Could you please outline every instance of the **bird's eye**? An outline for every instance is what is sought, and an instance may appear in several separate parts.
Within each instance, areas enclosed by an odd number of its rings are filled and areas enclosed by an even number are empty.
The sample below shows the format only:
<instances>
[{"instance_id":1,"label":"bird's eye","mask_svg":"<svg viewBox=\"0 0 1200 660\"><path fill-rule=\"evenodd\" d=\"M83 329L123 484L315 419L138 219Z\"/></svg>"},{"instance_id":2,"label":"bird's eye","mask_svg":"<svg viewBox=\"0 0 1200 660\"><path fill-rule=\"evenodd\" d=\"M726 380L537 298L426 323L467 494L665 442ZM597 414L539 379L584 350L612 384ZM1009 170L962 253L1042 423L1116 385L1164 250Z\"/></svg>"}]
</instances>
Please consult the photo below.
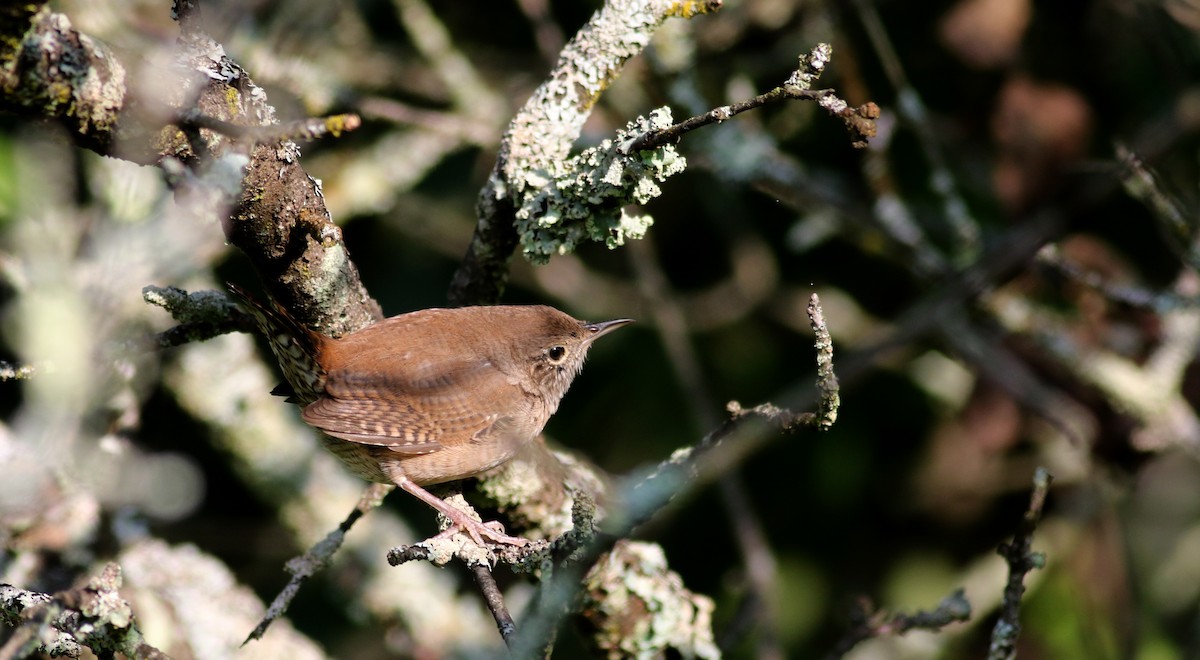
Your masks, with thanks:
<instances>
[{"instance_id":1,"label":"bird's eye","mask_svg":"<svg viewBox=\"0 0 1200 660\"><path fill-rule=\"evenodd\" d=\"M562 346L552 346L547 353L549 358L552 363L558 363L562 361L566 354L566 349Z\"/></svg>"}]
</instances>

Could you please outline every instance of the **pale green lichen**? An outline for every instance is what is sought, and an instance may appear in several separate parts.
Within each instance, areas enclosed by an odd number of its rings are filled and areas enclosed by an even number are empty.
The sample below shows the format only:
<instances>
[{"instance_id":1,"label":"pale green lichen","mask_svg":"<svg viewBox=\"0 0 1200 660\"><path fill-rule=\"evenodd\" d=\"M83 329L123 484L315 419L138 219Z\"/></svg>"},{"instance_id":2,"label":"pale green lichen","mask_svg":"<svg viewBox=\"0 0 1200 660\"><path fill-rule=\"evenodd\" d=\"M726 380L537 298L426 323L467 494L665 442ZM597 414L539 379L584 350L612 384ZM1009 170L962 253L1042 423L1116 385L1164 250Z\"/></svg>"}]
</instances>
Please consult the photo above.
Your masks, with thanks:
<instances>
[{"instance_id":1,"label":"pale green lichen","mask_svg":"<svg viewBox=\"0 0 1200 660\"><path fill-rule=\"evenodd\" d=\"M551 255L569 253L586 240L602 242L611 249L623 245L626 240L642 238L654 220L650 216L627 213L623 207L630 204L644 204L661 193L658 183L686 168L686 161L671 144L651 150L624 155L616 148L646 132L668 127L673 123L670 110L664 107L651 112L649 118L639 117L610 139L571 158L551 165L551 171L534 171L525 178L522 197L516 216L521 245L526 258L536 264L546 263Z\"/></svg>"},{"instance_id":2,"label":"pale green lichen","mask_svg":"<svg viewBox=\"0 0 1200 660\"><path fill-rule=\"evenodd\" d=\"M722 655L713 637L712 616L716 604L709 598L689 591L678 574L671 571L661 545L626 540L618 543L609 554L595 564L584 579L581 611L595 630L590 640L608 657L654 658L674 655L687 658L716 659Z\"/></svg>"},{"instance_id":3,"label":"pale green lichen","mask_svg":"<svg viewBox=\"0 0 1200 660\"><path fill-rule=\"evenodd\" d=\"M811 89L813 85L822 74L826 65L832 58L832 47L826 43L818 43L807 56L800 55L798 68L792 73L784 86L798 90L806 90Z\"/></svg>"}]
</instances>

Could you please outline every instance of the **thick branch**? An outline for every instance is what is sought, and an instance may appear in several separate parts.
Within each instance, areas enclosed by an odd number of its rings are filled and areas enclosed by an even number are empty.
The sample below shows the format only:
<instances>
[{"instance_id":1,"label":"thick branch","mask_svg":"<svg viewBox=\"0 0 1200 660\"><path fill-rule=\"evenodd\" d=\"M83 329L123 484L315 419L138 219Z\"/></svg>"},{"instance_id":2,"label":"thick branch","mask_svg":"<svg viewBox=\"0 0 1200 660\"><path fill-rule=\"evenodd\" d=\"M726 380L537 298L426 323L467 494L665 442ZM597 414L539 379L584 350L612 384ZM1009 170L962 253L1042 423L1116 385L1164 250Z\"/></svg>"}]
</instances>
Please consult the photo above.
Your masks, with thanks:
<instances>
[{"instance_id":1,"label":"thick branch","mask_svg":"<svg viewBox=\"0 0 1200 660\"><path fill-rule=\"evenodd\" d=\"M298 166L299 150L291 141L260 141L256 137L278 138L279 133L259 128L278 124L264 94L237 64L226 57L221 46L196 30L198 21L187 20L177 46L175 68L147 76L161 83L146 99L138 99L126 83L126 66L103 44L74 30L66 17L34 4L0 9L0 35L8 48L0 47L0 110L63 122L79 146L144 164L159 163L175 186L178 197L210 214L233 212L225 224L227 237L250 257L275 298L303 323L334 336L365 326L381 316L378 306L366 293L342 242L340 230L331 222L317 183ZM300 134L336 133L351 126L338 117ZM162 112L133 114L140 101L143 108L156 107ZM169 121L178 121L181 130L165 127Z\"/></svg>"},{"instance_id":2,"label":"thick branch","mask_svg":"<svg viewBox=\"0 0 1200 660\"><path fill-rule=\"evenodd\" d=\"M345 247L340 229L332 221L318 185L299 165L300 149L291 141L256 143L230 138L226 124L260 127L278 124L272 106L242 68L225 56L222 47L204 34L185 29L180 38L177 64L198 81L201 86L193 91L195 113L221 125L223 130L196 129L204 140L204 148L216 158L241 151L249 156L237 198L229 200L233 207L224 227L229 240L250 257L273 297L301 323L335 337L366 326L383 316L378 306L367 294ZM200 169L194 145L175 143L180 159Z\"/></svg>"},{"instance_id":3,"label":"thick branch","mask_svg":"<svg viewBox=\"0 0 1200 660\"><path fill-rule=\"evenodd\" d=\"M64 126L77 144L102 154L111 154L118 139L119 127L123 129L122 115L128 108L126 69L107 46L75 30L66 16L53 12L41 3L14 3L0 7L0 110L28 117L52 120ZM135 148L123 149L122 157L144 164L154 161L154 153L144 135L140 143L129 141Z\"/></svg>"}]
</instances>

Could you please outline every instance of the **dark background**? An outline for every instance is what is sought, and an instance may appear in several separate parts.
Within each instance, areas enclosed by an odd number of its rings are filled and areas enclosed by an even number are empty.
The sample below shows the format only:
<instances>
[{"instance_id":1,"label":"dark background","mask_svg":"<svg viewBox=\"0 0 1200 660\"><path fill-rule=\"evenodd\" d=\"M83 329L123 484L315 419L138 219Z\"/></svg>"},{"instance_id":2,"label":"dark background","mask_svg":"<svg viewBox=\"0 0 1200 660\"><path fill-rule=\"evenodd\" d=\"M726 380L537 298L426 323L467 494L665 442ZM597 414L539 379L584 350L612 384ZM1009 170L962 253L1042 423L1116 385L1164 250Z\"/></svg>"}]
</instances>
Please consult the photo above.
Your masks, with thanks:
<instances>
[{"instance_id":1,"label":"dark background","mask_svg":"<svg viewBox=\"0 0 1200 660\"><path fill-rule=\"evenodd\" d=\"M656 220L646 242L614 251L593 244L536 269L517 256L505 301L549 303L580 317L639 320L598 345L546 433L616 475L657 462L716 426L728 400L809 407L815 355L803 308L812 292L821 294L844 386L839 421L829 433L782 436L727 472L748 506L732 506L719 486L688 493L639 534L660 543L687 587L715 598L717 639L731 633L730 657L821 657L844 633L861 596L888 610L930 609L959 586L975 606L971 623L882 643L859 657L983 657L1005 574L995 548L1017 529L1036 465L1057 476L1035 548L1046 553L1046 568L1029 576L1021 651L1025 658L1174 658L1197 654L1200 510L1194 342L1176 338L1196 320L1193 258L1200 138L1200 7L1188 2L798 2L734 1L715 15L671 22L601 98L578 146L595 145L636 116L669 104L676 119L764 92L785 80L801 55L821 40L833 45L834 59L820 82L856 105L872 100L881 107L880 134L865 151L852 149L842 123L811 103L782 102L687 135L678 147L691 163L644 210ZM549 69L558 46L589 17L597 3L505 2L435 5L451 51L432 54L415 45L406 3L272 2L205 4L213 35L266 91L283 119L357 110L366 125L343 138L304 146L304 167L319 180L364 282L389 315L440 304L474 226L474 205L506 123ZM72 150L48 129L7 118L0 136L1 357L21 364L48 358L27 328L34 291L65 290L157 255L104 250L103 236L153 224L174 206L155 174ZM101 557L122 545L113 521L131 519L170 542L195 544L229 564L237 578L269 600L284 581L279 566L303 547L279 520L279 506L250 485L148 366L126 439L147 453L180 456L203 481L203 494L163 516L109 500L90 557ZM294 624L337 658L406 655L402 623L366 616L336 585L347 577L335 569L304 589L290 612ZM92 297L70 325L114 313L145 317L116 332L169 326L163 313L139 308L140 286L255 281L245 257L223 246L218 224L193 218L197 244L185 262L116 288L123 310ZM165 4L61 3L78 28L145 58L174 37ZM663 303L646 297L646 272L662 274L666 302L683 312L700 379L681 381L655 321ZM756 523L775 563L760 603L730 518ZM0 382L0 406L16 443L36 397L25 383ZM1167 211L1130 193L1131 169L1116 156L1120 144L1141 158ZM1168 343L1180 351L1173 376L1147 382ZM389 502L428 532L434 524L424 507L406 500ZM438 73L454 57L466 58L476 81ZM103 437L82 411L80 443ZM1128 378L1098 375L1112 359L1128 366ZM382 116L384 100L403 104L404 116ZM695 49L675 69L667 64L684 47ZM1100 286L1081 284L1078 272L1094 273ZM163 355L168 371L186 347ZM912 224L909 235L895 228L897 214ZM76 408L95 405L84 387ZM1033 249L1012 244L1033 235Z\"/></svg>"}]
</instances>

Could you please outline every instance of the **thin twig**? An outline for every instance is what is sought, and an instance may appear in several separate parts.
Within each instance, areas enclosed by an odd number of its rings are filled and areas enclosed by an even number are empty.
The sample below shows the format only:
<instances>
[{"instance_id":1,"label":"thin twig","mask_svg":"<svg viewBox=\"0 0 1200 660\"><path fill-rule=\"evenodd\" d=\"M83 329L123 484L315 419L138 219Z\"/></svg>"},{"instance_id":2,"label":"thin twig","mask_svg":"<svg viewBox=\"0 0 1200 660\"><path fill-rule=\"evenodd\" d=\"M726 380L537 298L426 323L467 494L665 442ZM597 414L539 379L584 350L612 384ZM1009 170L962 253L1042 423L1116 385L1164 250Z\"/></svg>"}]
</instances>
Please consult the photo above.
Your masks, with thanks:
<instances>
[{"instance_id":1,"label":"thin twig","mask_svg":"<svg viewBox=\"0 0 1200 660\"><path fill-rule=\"evenodd\" d=\"M808 90L800 89L790 89L785 86L780 86L747 100L719 107L676 123L667 128L642 134L630 142L619 146L618 150L624 154L648 150L678 141L683 134L705 126L722 123L736 115L772 103L788 99L809 100L818 100L835 94L833 89Z\"/></svg>"},{"instance_id":2,"label":"thin twig","mask_svg":"<svg viewBox=\"0 0 1200 660\"><path fill-rule=\"evenodd\" d=\"M931 188L942 200L943 217L949 223L957 241L954 263L967 263L975 258L981 247L979 223L971 214L957 182L957 177L948 162L940 135L920 95L905 74L903 66L874 3L867 0L853 0L869 40L876 52L886 75L897 93L897 109L901 116L908 120L920 137L919 144L932 170L930 181Z\"/></svg>"},{"instance_id":3,"label":"thin twig","mask_svg":"<svg viewBox=\"0 0 1200 660\"><path fill-rule=\"evenodd\" d=\"M987 660L1014 660L1016 656L1016 644L1020 631L1020 607L1025 588L1023 582L1027 573L1045 565L1045 555L1031 551L1032 536L1041 518L1046 499L1053 477L1045 468L1038 467L1034 475L1030 504L1011 542L1002 544L997 550L1009 566L1009 575L1000 610L1000 615L993 629Z\"/></svg>"},{"instance_id":4,"label":"thin twig","mask_svg":"<svg viewBox=\"0 0 1200 660\"><path fill-rule=\"evenodd\" d=\"M929 612L921 610L913 614L895 613L890 614L881 610L875 612L870 602L865 600L860 601L853 615L854 625L838 642L828 655L827 660L835 660L842 657L858 644L868 639L885 636L901 635L911 630L918 629L927 630L936 632L953 623L970 620L971 606L962 589L958 589L943 599L934 610Z\"/></svg>"},{"instance_id":5,"label":"thin twig","mask_svg":"<svg viewBox=\"0 0 1200 660\"><path fill-rule=\"evenodd\" d=\"M456 113L424 109L392 99L381 97L364 97L358 101L358 110L369 119L376 119L390 122L400 125L407 125L454 137L473 145L491 147L495 139L495 132L492 127L461 116Z\"/></svg>"},{"instance_id":6,"label":"thin twig","mask_svg":"<svg viewBox=\"0 0 1200 660\"><path fill-rule=\"evenodd\" d=\"M671 289L654 252L651 237L630 244L629 253L639 290L645 298L671 365L685 393L695 420L704 427L712 427L718 423L713 403L695 348L688 335L687 319L680 301ZM777 599L773 598L777 581L777 562L760 517L754 508L739 472L731 471L720 478L719 490L727 518L734 531L734 539L740 551L751 594L748 600L757 604L755 617L757 653L760 659L783 658L785 654L779 641ZM749 633L750 626L742 628Z\"/></svg>"},{"instance_id":7,"label":"thin twig","mask_svg":"<svg viewBox=\"0 0 1200 660\"><path fill-rule=\"evenodd\" d=\"M165 331L133 341L131 348L138 350L152 350L169 348L192 342L202 341L231 332L256 333L257 329L251 316L242 311L225 293L209 290L190 293L176 287L162 287L150 285L143 288L143 298L147 303L161 307L170 313L179 324Z\"/></svg>"},{"instance_id":8,"label":"thin twig","mask_svg":"<svg viewBox=\"0 0 1200 660\"><path fill-rule=\"evenodd\" d=\"M394 487L390 485L378 484L371 484L364 491L355 507L337 529L333 531L303 554L290 560L286 565L286 570L293 575L288 583L274 599L263 618L242 644L260 639L272 622L284 614L300 588L308 579L327 566L344 541L346 534L357 521L367 512L379 506L385 497Z\"/></svg>"},{"instance_id":9,"label":"thin twig","mask_svg":"<svg viewBox=\"0 0 1200 660\"><path fill-rule=\"evenodd\" d=\"M512 647L515 657L527 657L542 650L557 628L579 586L585 570L614 545L680 494L696 489L745 458L779 430L789 431L819 427L819 415L812 413L799 414L771 404L744 409L734 401L729 404L730 418L708 434L695 446L679 450L647 475L640 473L629 476L616 488L603 533L598 535L588 546L577 553L571 563L554 567L553 576L543 584L539 596L528 609L520 630L514 637Z\"/></svg>"},{"instance_id":10,"label":"thin twig","mask_svg":"<svg viewBox=\"0 0 1200 660\"><path fill-rule=\"evenodd\" d=\"M817 387L820 394L819 410L816 421L816 427L820 430L828 430L836 421L840 405L840 386L833 368L833 348L832 339L824 318L818 295L813 292L807 307L810 324L815 336L814 347L817 352Z\"/></svg>"},{"instance_id":11,"label":"thin twig","mask_svg":"<svg viewBox=\"0 0 1200 660\"><path fill-rule=\"evenodd\" d=\"M470 569L474 578L482 593L484 600L496 623L499 633L507 645L511 646L512 638L516 630L516 626L505 604L504 598L489 567L482 564L471 564Z\"/></svg>"},{"instance_id":12,"label":"thin twig","mask_svg":"<svg viewBox=\"0 0 1200 660\"><path fill-rule=\"evenodd\" d=\"M1159 313L1163 313L1184 307L1194 307L1200 304L1200 300L1181 296L1171 291L1153 291L1146 288L1113 282L1093 271L1088 270L1066 257L1056 244L1049 244L1037 253L1037 262L1056 271L1063 276L1095 290L1114 302Z\"/></svg>"}]
</instances>

